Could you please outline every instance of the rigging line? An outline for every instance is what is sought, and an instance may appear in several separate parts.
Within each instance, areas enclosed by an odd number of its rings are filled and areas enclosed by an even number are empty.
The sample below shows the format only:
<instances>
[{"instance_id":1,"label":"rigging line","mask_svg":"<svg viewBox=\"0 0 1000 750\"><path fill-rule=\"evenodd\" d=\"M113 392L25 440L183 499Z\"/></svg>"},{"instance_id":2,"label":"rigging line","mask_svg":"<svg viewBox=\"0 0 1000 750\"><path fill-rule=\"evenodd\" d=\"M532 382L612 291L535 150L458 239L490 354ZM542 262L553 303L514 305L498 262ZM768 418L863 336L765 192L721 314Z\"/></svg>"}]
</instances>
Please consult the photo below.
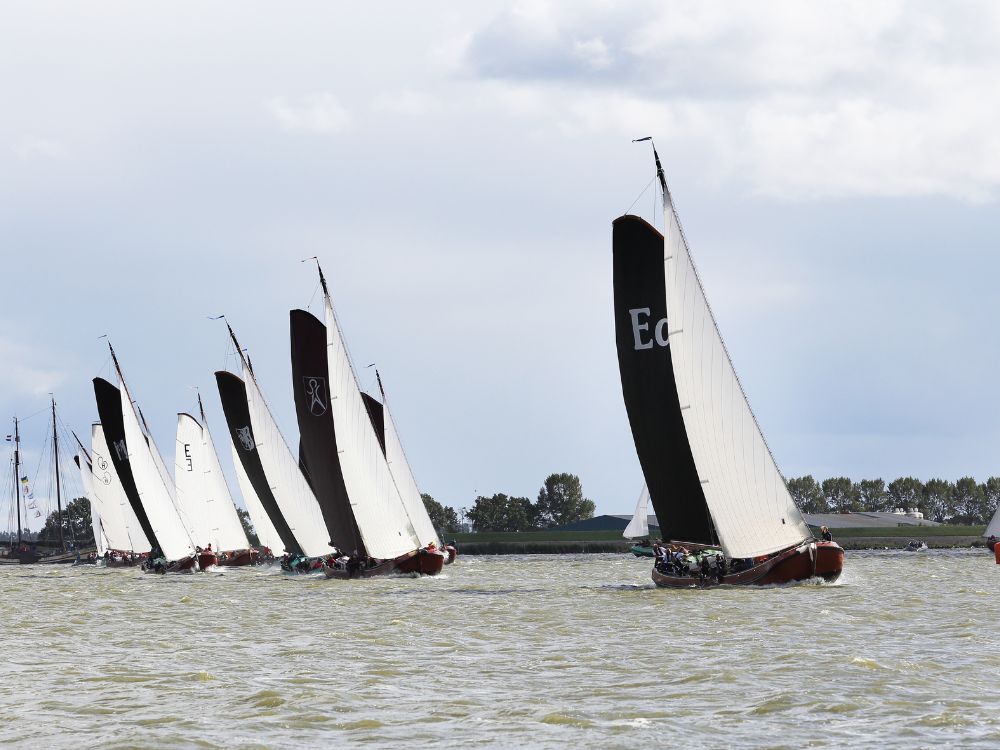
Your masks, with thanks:
<instances>
[{"instance_id":1,"label":"rigging line","mask_svg":"<svg viewBox=\"0 0 1000 750\"><path fill-rule=\"evenodd\" d=\"M655 174L654 176L633 201L623 214L624 215L628 214L631 210L636 204L640 200L656 179ZM654 194L654 202L655 200L655 192Z\"/></svg>"}]
</instances>

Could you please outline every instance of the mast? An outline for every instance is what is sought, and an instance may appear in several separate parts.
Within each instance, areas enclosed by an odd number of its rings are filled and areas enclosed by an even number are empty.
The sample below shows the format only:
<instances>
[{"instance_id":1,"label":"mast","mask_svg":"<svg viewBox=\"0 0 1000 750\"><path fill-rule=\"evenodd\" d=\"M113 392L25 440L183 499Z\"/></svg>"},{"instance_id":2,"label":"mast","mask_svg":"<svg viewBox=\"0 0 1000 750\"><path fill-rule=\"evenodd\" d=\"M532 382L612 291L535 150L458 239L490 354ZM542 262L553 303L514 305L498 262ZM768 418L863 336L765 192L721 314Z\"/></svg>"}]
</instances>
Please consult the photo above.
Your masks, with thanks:
<instances>
[{"instance_id":1,"label":"mast","mask_svg":"<svg viewBox=\"0 0 1000 750\"><path fill-rule=\"evenodd\" d=\"M19 449L20 440L19 433L19 423L17 417L14 418L15 434L14 467L14 480L16 495L17 522L18 530L18 546L20 547L22 540L21 511L20 476L19 475L20 460Z\"/></svg>"},{"instance_id":2,"label":"mast","mask_svg":"<svg viewBox=\"0 0 1000 750\"><path fill-rule=\"evenodd\" d=\"M51 398L51 405L53 436L53 459L55 467L55 480L57 499L58 521L60 549L65 551L62 508L59 465L58 436L54 396Z\"/></svg>"}]
</instances>

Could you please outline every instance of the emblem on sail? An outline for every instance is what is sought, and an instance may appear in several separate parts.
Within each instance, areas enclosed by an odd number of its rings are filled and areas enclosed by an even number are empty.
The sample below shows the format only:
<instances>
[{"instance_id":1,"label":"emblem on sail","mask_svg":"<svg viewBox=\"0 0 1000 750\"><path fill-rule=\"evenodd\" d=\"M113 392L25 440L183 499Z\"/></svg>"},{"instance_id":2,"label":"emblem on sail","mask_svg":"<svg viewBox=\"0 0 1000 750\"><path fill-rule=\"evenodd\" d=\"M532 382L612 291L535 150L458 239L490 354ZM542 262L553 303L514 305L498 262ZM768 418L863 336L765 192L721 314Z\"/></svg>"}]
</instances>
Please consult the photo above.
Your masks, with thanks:
<instances>
[{"instance_id":1,"label":"emblem on sail","mask_svg":"<svg viewBox=\"0 0 1000 750\"><path fill-rule=\"evenodd\" d=\"M314 416L322 416L327 412L328 406L326 398L326 377L321 377L303 376L303 381L304 389L308 402L308 406L310 413Z\"/></svg>"},{"instance_id":2,"label":"emblem on sail","mask_svg":"<svg viewBox=\"0 0 1000 750\"><path fill-rule=\"evenodd\" d=\"M243 448L248 452L254 450L255 446L250 426L245 426L236 430L236 434Z\"/></svg>"},{"instance_id":3,"label":"emblem on sail","mask_svg":"<svg viewBox=\"0 0 1000 750\"><path fill-rule=\"evenodd\" d=\"M122 440L113 441L112 445L120 461L128 461L128 454L125 439L120 439Z\"/></svg>"}]
</instances>

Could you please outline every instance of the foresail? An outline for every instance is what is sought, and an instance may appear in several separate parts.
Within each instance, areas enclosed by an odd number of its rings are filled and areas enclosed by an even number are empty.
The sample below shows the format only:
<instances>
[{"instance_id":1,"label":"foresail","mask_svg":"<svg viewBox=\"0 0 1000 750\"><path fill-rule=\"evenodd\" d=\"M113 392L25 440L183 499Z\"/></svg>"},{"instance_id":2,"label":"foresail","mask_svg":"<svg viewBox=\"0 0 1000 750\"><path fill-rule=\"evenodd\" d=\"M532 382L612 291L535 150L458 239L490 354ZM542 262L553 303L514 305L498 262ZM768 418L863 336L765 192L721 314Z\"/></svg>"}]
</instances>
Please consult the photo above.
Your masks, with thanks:
<instances>
[{"instance_id":1,"label":"foresail","mask_svg":"<svg viewBox=\"0 0 1000 750\"><path fill-rule=\"evenodd\" d=\"M1000 537L1000 508L998 508L984 531L983 537L996 536Z\"/></svg>"},{"instance_id":2,"label":"foresail","mask_svg":"<svg viewBox=\"0 0 1000 750\"><path fill-rule=\"evenodd\" d=\"M772 553L813 537L796 507L752 413L716 325L671 202L665 192L665 276L667 319L665 324L683 418L700 481L721 544L729 557L746 558Z\"/></svg>"},{"instance_id":3,"label":"foresail","mask_svg":"<svg viewBox=\"0 0 1000 750\"><path fill-rule=\"evenodd\" d=\"M422 546L392 476L367 410L330 299L326 297L326 325L331 406L336 431L340 462L346 488L362 538L370 556L383 559L394 558Z\"/></svg>"},{"instance_id":4,"label":"foresail","mask_svg":"<svg viewBox=\"0 0 1000 750\"><path fill-rule=\"evenodd\" d=\"M637 503L633 517L623 532L623 537L628 539L648 537L649 533L648 526L648 510L649 494L647 486L644 484Z\"/></svg>"},{"instance_id":5,"label":"foresail","mask_svg":"<svg viewBox=\"0 0 1000 750\"><path fill-rule=\"evenodd\" d=\"M388 406L388 401L383 401L383 410L385 445L385 454L389 469L399 491L410 520L422 547L432 543L440 547L441 542L430 519L401 443L395 424Z\"/></svg>"},{"instance_id":6,"label":"foresail","mask_svg":"<svg viewBox=\"0 0 1000 750\"><path fill-rule=\"evenodd\" d=\"M250 544L225 477L208 423L202 425L203 448L206 462L206 485L218 540L216 549L229 551L249 548Z\"/></svg>"},{"instance_id":7,"label":"foresail","mask_svg":"<svg viewBox=\"0 0 1000 750\"><path fill-rule=\"evenodd\" d=\"M102 527L99 500L94 491L91 465L84 455L76 455L75 460L77 466L80 471L84 494L87 499L90 508L91 522L96 549L99 556L103 556L108 549L107 538Z\"/></svg>"},{"instance_id":8,"label":"foresail","mask_svg":"<svg viewBox=\"0 0 1000 750\"><path fill-rule=\"evenodd\" d=\"M91 431L92 487L101 509L103 529L110 549L125 552L149 552L151 546L131 505L112 461L102 425L94 424Z\"/></svg>"},{"instance_id":9,"label":"foresail","mask_svg":"<svg viewBox=\"0 0 1000 750\"><path fill-rule=\"evenodd\" d=\"M178 560L192 555L195 550L188 532L174 503L173 482L167 483L162 476L158 461L154 457L155 445L147 441L127 389L121 384L121 405L128 456L139 497L164 556L169 560Z\"/></svg>"},{"instance_id":10,"label":"foresail","mask_svg":"<svg viewBox=\"0 0 1000 750\"><path fill-rule=\"evenodd\" d=\"M320 508L314 495L272 416L252 373L246 371L246 388L250 419L258 453L272 493L289 527L305 554L310 557L319 557L330 553L329 538Z\"/></svg>"}]
</instances>

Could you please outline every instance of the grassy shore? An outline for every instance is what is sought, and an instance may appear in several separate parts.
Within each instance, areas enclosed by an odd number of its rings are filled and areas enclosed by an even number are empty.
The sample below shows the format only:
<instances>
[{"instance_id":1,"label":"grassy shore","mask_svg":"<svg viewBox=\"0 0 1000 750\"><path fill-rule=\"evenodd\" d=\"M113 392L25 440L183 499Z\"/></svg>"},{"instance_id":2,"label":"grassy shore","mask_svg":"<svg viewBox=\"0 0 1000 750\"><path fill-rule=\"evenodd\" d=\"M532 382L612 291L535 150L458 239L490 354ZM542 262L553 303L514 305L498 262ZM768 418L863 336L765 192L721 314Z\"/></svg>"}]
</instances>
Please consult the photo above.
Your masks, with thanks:
<instances>
[{"instance_id":1,"label":"grassy shore","mask_svg":"<svg viewBox=\"0 0 1000 750\"><path fill-rule=\"evenodd\" d=\"M455 534L447 537L458 542L460 554L467 555L540 554L599 553L627 553L633 542L623 539L619 531L556 532L552 531L530 531L526 532L491 532ZM902 526L879 528L849 528L833 530L837 541L846 549L866 549L903 548L910 539L919 539L931 547L966 547L983 544L983 526Z\"/></svg>"}]
</instances>

